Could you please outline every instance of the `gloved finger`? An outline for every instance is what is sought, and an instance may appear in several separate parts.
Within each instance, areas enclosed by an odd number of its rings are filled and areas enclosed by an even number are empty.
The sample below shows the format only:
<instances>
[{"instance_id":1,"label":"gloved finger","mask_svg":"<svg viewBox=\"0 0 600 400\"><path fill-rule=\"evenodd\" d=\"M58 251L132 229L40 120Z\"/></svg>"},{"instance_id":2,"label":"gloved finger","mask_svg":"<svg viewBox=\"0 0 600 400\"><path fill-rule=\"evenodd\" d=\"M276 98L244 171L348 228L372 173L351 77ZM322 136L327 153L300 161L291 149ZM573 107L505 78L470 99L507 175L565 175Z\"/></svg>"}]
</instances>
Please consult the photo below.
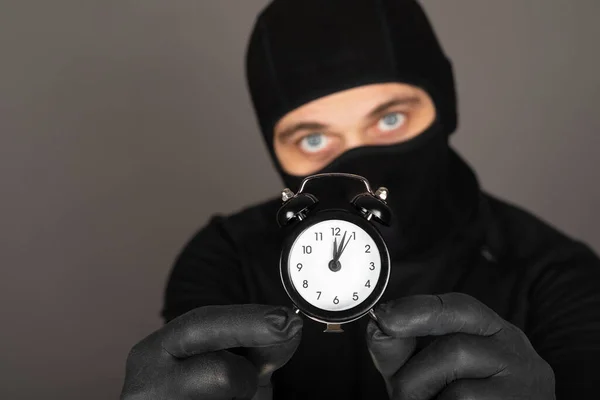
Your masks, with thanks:
<instances>
[{"instance_id":1,"label":"gloved finger","mask_svg":"<svg viewBox=\"0 0 600 400\"><path fill-rule=\"evenodd\" d=\"M302 332L299 329L295 336L285 342L269 346L248 348L246 357L251 361L258 371L258 392L254 398L255 400L272 398L271 379L273 373L282 367L290 360L297 349L301 341Z\"/></svg>"},{"instance_id":2,"label":"gloved finger","mask_svg":"<svg viewBox=\"0 0 600 400\"><path fill-rule=\"evenodd\" d=\"M412 355L416 348L416 338L412 337L406 338L395 338L387 335L380 330L375 321L370 320L366 329L366 344L374 364L377 369L385 379L387 384L389 380ZM391 393L391 387L388 386L388 393Z\"/></svg>"},{"instance_id":3,"label":"gloved finger","mask_svg":"<svg viewBox=\"0 0 600 400\"><path fill-rule=\"evenodd\" d=\"M184 358L212 351L240 347L256 347L267 346L288 341L294 337L302 327L302 319L290 309L278 306L270 306L249 304L251 305L210 306L201 307L191 311L173 320L161 329L162 348L176 358Z\"/></svg>"},{"instance_id":4,"label":"gloved finger","mask_svg":"<svg viewBox=\"0 0 600 400\"><path fill-rule=\"evenodd\" d=\"M436 336L459 332L485 336L496 334L504 329L505 323L501 317L485 305L472 297L461 293L449 293L440 295L417 295L407 297L380 305L374 309L380 327L387 335L397 337L426 336L432 335Z\"/></svg>"},{"instance_id":5,"label":"gloved finger","mask_svg":"<svg viewBox=\"0 0 600 400\"><path fill-rule=\"evenodd\" d=\"M510 383L502 379L463 379L453 382L444 389L435 399L438 400L469 400L473 399L482 400L504 400L508 398L518 398L520 393L512 388Z\"/></svg>"},{"instance_id":6,"label":"gloved finger","mask_svg":"<svg viewBox=\"0 0 600 400\"><path fill-rule=\"evenodd\" d=\"M416 400L423 400L430 399L438 393L449 383L461 379L478 379L507 375L506 369L511 361L511 355L506 353L502 346L498 346L495 340L487 337L459 333L440 338L429 345L411 358L398 372L392 379L394 397Z\"/></svg>"},{"instance_id":7,"label":"gloved finger","mask_svg":"<svg viewBox=\"0 0 600 400\"><path fill-rule=\"evenodd\" d=\"M251 399L256 392L258 386L256 369L250 361L241 356L233 354L227 351L223 350L204 354L200 356L182 360L178 370L183 374L173 381L170 391L174 398L180 398L174 395L180 392L181 398L205 400Z\"/></svg>"}]
</instances>

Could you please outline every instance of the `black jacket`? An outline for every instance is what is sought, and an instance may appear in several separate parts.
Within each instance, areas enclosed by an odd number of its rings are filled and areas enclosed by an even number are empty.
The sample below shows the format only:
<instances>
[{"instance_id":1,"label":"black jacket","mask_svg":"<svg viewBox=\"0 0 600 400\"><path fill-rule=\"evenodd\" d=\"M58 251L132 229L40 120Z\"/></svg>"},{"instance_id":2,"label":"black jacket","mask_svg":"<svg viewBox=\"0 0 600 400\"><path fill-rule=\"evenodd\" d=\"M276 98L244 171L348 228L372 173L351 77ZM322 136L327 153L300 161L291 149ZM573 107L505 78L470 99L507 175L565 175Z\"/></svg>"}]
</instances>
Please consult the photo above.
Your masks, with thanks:
<instances>
[{"instance_id":1,"label":"black jacket","mask_svg":"<svg viewBox=\"0 0 600 400\"><path fill-rule=\"evenodd\" d=\"M536 350L555 370L557 399L597 398L593 384L600 371L600 260L586 245L570 238L523 210L482 192L478 218L442 250L423 259L409 262L393 262L390 282L382 301L408 295L462 292L475 297L525 332ZM168 282L162 316L168 321L194 308L207 305L251 303L291 305L279 278L279 259L282 236L274 218L281 201L273 200L226 217L216 216L191 239L177 259ZM364 333L367 317L345 326L345 334L323 334L323 326L306 318L301 345L290 362L274 375L274 397L285 399L387 399L383 380L374 367L365 347ZM421 338L419 344L421 348L428 343L428 338Z\"/></svg>"}]
</instances>

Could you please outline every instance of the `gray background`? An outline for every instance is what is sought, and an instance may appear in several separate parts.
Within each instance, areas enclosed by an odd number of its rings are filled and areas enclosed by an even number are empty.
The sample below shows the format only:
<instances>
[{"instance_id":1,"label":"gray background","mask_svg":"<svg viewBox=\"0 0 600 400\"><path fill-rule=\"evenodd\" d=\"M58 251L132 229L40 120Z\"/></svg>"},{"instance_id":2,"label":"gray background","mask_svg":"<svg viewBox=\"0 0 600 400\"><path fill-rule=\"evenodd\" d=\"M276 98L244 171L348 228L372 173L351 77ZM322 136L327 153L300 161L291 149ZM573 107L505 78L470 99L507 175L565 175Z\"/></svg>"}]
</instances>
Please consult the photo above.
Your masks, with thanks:
<instances>
[{"instance_id":1,"label":"gray background","mask_svg":"<svg viewBox=\"0 0 600 400\"><path fill-rule=\"evenodd\" d=\"M254 16L266 0L124 1L55 1L0 0L0 267L0 355L0 399L116 399L122 384L124 362L129 348L160 325L159 312L164 284L173 259L186 241L215 212L229 213L278 193L281 188L259 136L245 88L242 69L244 47ZM600 147L600 58L598 54L600 2L596 0L453 0L424 0L448 53L455 59L462 114L461 127L453 142L475 167L485 188L529 209L552 224L600 249L599 170L597 151Z\"/></svg>"}]
</instances>

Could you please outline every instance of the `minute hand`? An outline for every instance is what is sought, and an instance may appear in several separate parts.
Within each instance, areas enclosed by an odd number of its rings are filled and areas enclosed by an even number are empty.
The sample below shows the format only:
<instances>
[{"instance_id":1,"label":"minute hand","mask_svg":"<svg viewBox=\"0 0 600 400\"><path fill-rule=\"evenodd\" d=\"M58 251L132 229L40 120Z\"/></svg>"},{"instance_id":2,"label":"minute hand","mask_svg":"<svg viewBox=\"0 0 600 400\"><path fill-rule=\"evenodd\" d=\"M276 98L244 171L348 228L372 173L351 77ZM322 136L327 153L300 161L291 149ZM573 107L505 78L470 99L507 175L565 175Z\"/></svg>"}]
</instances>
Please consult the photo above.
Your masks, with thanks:
<instances>
[{"instance_id":1,"label":"minute hand","mask_svg":"<svg viewBox=\"0 0 600 400\"><path fill-rule=\"evenodd\" d=\"M349 242L349 239L347 242L345 239L347 232L346 230L343 236L338 250L335 258L334 261L337 262L341 256L346 247Z\"/></svg>"}]
</instances>

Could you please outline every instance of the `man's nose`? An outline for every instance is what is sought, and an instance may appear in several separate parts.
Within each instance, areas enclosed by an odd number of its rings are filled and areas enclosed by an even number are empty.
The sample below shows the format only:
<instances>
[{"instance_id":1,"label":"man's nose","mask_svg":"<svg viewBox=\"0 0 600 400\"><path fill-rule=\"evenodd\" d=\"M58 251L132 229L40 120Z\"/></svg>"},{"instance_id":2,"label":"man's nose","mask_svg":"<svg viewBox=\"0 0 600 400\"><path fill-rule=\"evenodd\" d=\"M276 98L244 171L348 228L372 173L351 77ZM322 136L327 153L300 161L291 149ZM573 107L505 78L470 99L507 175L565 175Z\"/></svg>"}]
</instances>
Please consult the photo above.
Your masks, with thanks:
<instances>
[{"instance_id":1,"label":"man's nose","mask_svg":"<svg viewBox=\"0 0 600 400\"><path fill-rule=\"evenodd\" d=\"M349 130L345 132L344 139L344 151L347 151L353 148L365 146L369 144L362 132L357 129L355 130Z\"/></svg>"}]
</instances>

